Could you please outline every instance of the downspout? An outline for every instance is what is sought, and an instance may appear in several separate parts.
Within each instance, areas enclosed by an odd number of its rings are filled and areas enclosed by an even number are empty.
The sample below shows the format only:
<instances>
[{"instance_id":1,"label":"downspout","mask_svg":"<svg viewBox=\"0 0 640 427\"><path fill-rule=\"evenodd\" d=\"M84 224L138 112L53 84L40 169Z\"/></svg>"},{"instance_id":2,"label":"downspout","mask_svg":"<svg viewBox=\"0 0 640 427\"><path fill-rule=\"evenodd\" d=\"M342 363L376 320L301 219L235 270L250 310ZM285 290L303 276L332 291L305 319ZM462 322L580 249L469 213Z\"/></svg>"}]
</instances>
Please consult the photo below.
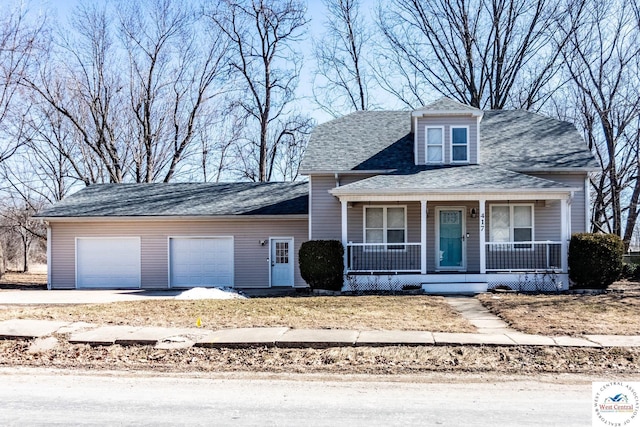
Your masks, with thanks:
<instances>
[{"instance_id":1,"label":"downspout","mask_svg":"<svg viewBox=\"0 0 640 427\"><path fill-rule=\"evenodd\" d=\"M51 235L52 235L50 223L48 221L44 221L47 228L47 285L47 289L51 291L52 285L51 277L52 263L52 254L51 241L52 243Z\"/></svg>"}]
</instances>

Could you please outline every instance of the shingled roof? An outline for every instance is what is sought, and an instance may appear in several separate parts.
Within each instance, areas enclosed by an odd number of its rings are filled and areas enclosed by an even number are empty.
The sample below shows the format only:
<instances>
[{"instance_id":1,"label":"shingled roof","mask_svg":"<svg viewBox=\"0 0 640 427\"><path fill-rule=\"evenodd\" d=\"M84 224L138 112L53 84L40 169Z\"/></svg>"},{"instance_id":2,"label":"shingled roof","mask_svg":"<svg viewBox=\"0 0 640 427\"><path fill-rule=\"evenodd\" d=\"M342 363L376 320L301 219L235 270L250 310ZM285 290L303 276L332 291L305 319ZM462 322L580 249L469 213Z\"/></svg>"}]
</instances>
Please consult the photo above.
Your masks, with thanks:
<instances>
[{"instance_id":1,"label":"shingled roof","mask_svg":"<svg viewBox=\"0 0 640 427\"><path fill-rule=\"evenodd\" d=\"M411 131L411 111L359 111L317 126L310 139L301 167L303 172L336 172L374 170L403 170L413 166L413 135ZM597 169L598 165L573 124L522 110L493 110L484 112L480 126L481 144L481 163L515 171L576 168Z\"/></svg>"},{"instance_id":2,"label":"shingled roof","mask_svg":"<svg viewBox=\"0 0 640 427\"><path fill-rule=\"evenodd\" d=\"M159 183L137 184L97 184L89 186L42 212L37 216L45 218L86 217L179 217L184 216L203 217L237 215L241 216L258 215L308 215L308 185L305 181L295 183Z\"/></svg>"},{"instance_id":3,"label":"shingled roof","mask_svg":"<svg viewBox=\"0 0 640 427\"><path fill-rule=\"evenodd\" d=\"M362 194L370 193L379 195L390 193L404 192L408 193L417 192L422 193L481 192L520 192L524 190L539 191L564 191L573 189L565 184L506 170L479 165L464 165L460 166L417 167L411 170L382 175L378 175L333 189L331 194L342 195L355 193Z\"/></svg>"}]
</instances>

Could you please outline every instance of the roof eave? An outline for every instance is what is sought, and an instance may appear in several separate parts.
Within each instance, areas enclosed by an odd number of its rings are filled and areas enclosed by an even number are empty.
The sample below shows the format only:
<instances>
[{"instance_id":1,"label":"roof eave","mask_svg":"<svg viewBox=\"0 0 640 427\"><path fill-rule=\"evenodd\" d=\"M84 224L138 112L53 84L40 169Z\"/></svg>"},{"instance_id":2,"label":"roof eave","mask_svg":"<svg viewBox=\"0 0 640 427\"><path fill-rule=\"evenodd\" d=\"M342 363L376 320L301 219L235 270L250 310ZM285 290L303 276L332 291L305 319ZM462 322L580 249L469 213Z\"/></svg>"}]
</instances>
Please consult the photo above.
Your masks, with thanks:
<instances>
[{"instance_id":1,"label":"roof eave","mask_svg":"<svg viewBox=\"0 0 640 427\"><path fill-rule=\"evenodd\" d=\"M256 219L281 220L304 219L308 219L308 214L284 214L270 215L248 214L239 214L235 215L191 215L169 216L128 216L124 215L104 216L34 216L34 218L50 222L81 222L104 221L113 221L117 222L128 221L217 221L240 220L250 220L255 221Z\"/></svg>"},{"instance_id":2,"label":"roof eave","mask_svg":"<svg viewBox=\"0 0 640 427\"><path fill-rule=\"evenodd\" d=\"M508 169L514 172L523 173L534 173L538 172L553 173L583 173L596 172L602 170L598 167L554 167L550 168L514 168Z\"/></svg>"},{"instance_id":3,"label":"roof eave","mask_svg":"<svg viewBox=\"0 0 640 427\"><path fill-rule=\"evenodd\" d=\"M462 110L416 110L411 113L412 117L437 116L465 116L482 117L485 113L481 110L474 111L472 110L466 110L460 109Z\"/></svg>"},{"instance_id":4,"label":"roof eave","mask_svg":"<svg viewBox=\"0 0 640 427\"><path fill-rule=\"evenodd\" d=\"M389 169L367 170L340 170L320 169L318 170L300 170L298 174L307 176L310 175L331 175L338 174L343 175L347 174L356 175L387 174L392 173L397 171L397 169Z\"/></svg>"},{"instance_id":5,"label":"roof eave","mask_svg":"<svg viewBox=\"0 0 640 427\"><path fill-rule=\"evenodd\" d=\"M338 187L328 191L335 196L360 196L364 195L391 196L401 194L417 194L440 195L457 194L508 193L541 193L545 194L550 193L564 193L569 194L576 191L581 191L584 189L577 187L561 187L539 188L518 188L510 189L488 188L462 189L438 190L429 190L417 188L398 189L393 191L385 191L370 189L353 190L343 187Z\"/></svg>"}]
</instances>

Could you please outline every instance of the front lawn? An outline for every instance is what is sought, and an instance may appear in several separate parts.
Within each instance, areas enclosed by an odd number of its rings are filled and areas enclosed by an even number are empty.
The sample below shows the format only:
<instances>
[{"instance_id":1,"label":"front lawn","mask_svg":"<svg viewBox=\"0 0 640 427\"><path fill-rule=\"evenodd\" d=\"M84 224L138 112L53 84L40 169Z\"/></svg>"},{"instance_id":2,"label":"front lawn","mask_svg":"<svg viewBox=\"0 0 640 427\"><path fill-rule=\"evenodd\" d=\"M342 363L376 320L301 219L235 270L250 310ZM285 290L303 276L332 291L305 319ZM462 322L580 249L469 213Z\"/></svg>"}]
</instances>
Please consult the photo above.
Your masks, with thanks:
<instances>
[{"instance_id":1,"label":"front lawn","mask_svg":"<svg viewBox=\"0 0 640 427\"><path fill-rule=\"evenodd\" d=\"M421 330L441 332L474 332L475 328L447 304L441 296L342 296L338 297L259 298L242 300L151 300L94 305L10 307L0 311L0 320L15 318L60 320L65 321L82 321L100 324L119 324L139 326L195 327L197 318L201 319L202 327L209 329L281 326L296 328L325 328L379 330Z\"/></svg>"},{"instance_id":2,"label":"front lawn","mask_svg":"<svg viewBox=\"0 0 640 427\"><path fill-rule=\"evenodd\" d=\"M583 335L587 334L622 335L640 335L640 294L612 293L597 295L534 295L512 294L493 294L489 293L478 296L483 305L506 321L512 327L523 332L534 334L553 335Z\"/></svg>"}]
</instances>

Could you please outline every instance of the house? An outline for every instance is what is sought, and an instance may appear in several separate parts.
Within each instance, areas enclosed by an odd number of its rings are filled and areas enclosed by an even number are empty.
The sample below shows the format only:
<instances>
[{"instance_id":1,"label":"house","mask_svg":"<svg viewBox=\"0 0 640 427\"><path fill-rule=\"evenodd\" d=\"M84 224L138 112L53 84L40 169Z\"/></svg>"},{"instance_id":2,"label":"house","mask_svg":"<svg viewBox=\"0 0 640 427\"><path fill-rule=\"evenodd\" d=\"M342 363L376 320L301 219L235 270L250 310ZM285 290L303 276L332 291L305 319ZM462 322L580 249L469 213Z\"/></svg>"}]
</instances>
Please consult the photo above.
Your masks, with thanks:
<instances>
[{"instance_id":1,"label":"house","mask_svg":"<svg viewBox=\"0 0 640 427\"><path fill-rule=\"evenodd\" d=\"M49 283L51 288L92 288L99 287L164 288L202 286L268 287L273 286L306 286L297 269L297 251L303 240L338 239L345 247L345 290L400 288L416 284L431 292L475 292L499 285L521 288L546 289L567 288L567 246L571 233L589 229L589 174L599 168L574 125L525 111L484 111L444 98L414 111L359 111L317 126L312 135L300 169L308 183L167 184L92 185L40 214L49 226Z\"/></svg>"},{"instance_id":2,"label":"house","mask_svg":"<svg viewBox=\"0 0 640 427\"><path fill-rule=\"evenodd\" d=\"M345 247L346 289L366 289L420 284L430 292L473 292L500 285L529 289L568 288L567 248L571 233L589 230L589 173L597 170L597 163L573 125L527 111L484 111L444 98L414 111L381 111L357 112L318 126L312 136L300 170L309 177L309 239L340 239Z\"/></svg>"}]
</instances>

